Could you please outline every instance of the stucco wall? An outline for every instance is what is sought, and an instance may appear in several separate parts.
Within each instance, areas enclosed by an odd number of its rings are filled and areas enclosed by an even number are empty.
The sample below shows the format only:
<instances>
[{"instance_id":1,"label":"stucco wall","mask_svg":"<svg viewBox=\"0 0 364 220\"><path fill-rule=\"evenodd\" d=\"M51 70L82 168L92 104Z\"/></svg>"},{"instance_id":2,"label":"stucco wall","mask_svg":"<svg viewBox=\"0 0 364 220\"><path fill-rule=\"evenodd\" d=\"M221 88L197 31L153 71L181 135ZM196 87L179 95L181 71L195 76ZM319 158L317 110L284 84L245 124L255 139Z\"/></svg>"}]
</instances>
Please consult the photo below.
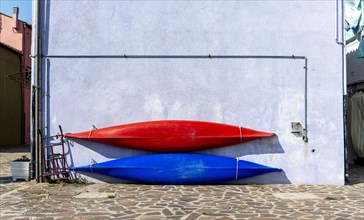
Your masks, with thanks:
<instances>
[{"instance_id":1,"label":"stucco wall","mask_svg":"<svg viewBox=\"0 0 364 220\"><path fill-rule=\"evenodd\" d=\"M45 95L43 101L43 129L52 135L58 132L58 124L62 125L65 132L87 131L91 126L102 127L126 123L162 119L182 119L211 121L237 125L275 133L279 136L245 144L204 151L205 153L237 157L270 166L282 168L284 172L239 181L245 183L344 184L343 110L342 99L343 95L342 48L335 40L335 1L112 1L44 1L41 6L43 55L63 55L67 57L49 57L43 59L43 89ZM291 122L305 122L305 61L298 59L182 59L71 58L66 55L124 55L134 55L299 55L308 57L307 86L307 103L308 143L290 133ZM110 159L150 153L117 148L86 142L69 142L68 161L71 166L87 165L93 160L100 162ZM96 177L102 181L113 181L102 177Z\"/></svg>"}]
</instances>

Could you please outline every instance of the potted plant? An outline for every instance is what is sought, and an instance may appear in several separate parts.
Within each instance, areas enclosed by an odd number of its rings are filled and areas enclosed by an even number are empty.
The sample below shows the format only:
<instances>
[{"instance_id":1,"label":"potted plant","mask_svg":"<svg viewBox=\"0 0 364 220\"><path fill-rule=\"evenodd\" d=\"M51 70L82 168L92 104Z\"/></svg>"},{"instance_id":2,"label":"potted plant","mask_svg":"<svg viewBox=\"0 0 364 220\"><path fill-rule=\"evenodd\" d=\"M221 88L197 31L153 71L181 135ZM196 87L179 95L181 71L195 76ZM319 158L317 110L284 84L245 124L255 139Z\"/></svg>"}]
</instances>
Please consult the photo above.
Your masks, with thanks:
<instances>
[{"instance_id":1,"label":"potted plant","mask_svg":"<svg viewBox=\"0 0 364 220\"><path fill-rule=\"evenodd\" d=\"M15 181L19 179L24 179L25 181L29 181L30 175L30 160L27 156L23 155L23 156L17 159L10 162L11 171L12 177L14 182Z\"/></svg>"}]
</instances>

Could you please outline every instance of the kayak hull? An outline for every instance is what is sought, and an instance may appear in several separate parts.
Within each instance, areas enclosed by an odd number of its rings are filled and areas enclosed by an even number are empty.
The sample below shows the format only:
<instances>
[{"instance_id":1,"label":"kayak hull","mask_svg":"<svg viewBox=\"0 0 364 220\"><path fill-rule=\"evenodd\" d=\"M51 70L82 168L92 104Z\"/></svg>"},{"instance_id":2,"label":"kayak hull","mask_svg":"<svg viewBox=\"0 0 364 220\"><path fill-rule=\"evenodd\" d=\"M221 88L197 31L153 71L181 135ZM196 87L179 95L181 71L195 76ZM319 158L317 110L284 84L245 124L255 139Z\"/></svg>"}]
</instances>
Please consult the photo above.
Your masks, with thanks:
<instances>
[{"instance_id":1,"label":"kayak hull","mask_svg":"<svg viewBox=\"0 0 364 220\"><path fill-rule=\"evenodd\" d=\"M229 181L246 178L268 173L281 171L281 169L274 168L247 161L227 157L201 154L188 154L178 153L176 154L156 154L119 159L91 165L70 168L70 170L96 173L105 175L144 183L159 184L208 184Z\"/></svg>"},{"instance_id":2,"label":"kayak hull","mask_svg":"<svg viewBox=\"0 0 364 220\"><path fill-rule=\"evenodd\" d=\"M156 121L133 123L109 127L83 132L64 135L69 138L81 139L119 147L159 152L183 152L208 149L232 145L246 142L261 138L274 136L275 134L255 130L231 125L217 123L197 121L167 120L162 121Z\"/></svg>"}]
</instances>

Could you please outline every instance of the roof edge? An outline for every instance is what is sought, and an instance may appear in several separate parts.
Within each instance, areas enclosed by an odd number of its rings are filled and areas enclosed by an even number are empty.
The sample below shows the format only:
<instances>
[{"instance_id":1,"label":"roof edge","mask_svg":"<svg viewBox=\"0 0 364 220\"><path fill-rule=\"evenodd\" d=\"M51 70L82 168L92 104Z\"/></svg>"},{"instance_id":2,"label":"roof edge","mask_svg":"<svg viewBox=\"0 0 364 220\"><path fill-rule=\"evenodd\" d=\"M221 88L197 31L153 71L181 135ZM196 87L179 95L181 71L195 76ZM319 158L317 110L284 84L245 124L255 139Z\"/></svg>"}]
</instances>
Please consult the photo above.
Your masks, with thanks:
<instances>
[{"instance_id":1,"label":"roof edge","mask_svg":"<svg viewBox=\"0 0 364 220\"><path fill-rule=\"evenodd\" d=\"M5 47L15 52L21 54L19 55L23 55L22 52L11 46L2 42L0 42L0 45Z\"/></svg>"},{"instance_id":2,"label":"roof edge","mask_svg":"<svg viewBox=\"0 0 364 220\"><path fill-rule=\"evenodd\" d=\"M31 28L32 26L32 25L22 20L19 19L17 20L25 24ZM0 12L0 15L3 15L10 18L14 18L13 17L3 13L4 12Z\"/></svg>"}]
</instances>

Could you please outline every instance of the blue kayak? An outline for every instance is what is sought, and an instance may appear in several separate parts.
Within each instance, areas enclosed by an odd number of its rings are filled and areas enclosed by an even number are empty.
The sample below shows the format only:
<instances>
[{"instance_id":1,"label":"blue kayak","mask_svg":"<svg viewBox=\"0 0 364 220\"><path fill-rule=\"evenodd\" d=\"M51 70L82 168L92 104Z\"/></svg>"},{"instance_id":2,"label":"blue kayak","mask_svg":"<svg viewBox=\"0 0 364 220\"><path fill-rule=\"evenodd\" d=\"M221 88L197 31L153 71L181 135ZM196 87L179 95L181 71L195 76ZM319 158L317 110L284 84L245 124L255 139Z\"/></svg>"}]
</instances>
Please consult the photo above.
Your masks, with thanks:
<instances>
[{"instance_id":1,"label":"blue kayak","mask_svg":"<svg viewBox=\"0 0 364 220\"><path fill-rule=\"evenodd\" d=\"M247 161L227 157L202 154L154 154L120 159L84 166L71 168L69 170L96 173L139 182L157 184L205 184L236 180L255 176L267 173L283 171L280 169L270 167Z\"/></svg>"}]
</instances>

